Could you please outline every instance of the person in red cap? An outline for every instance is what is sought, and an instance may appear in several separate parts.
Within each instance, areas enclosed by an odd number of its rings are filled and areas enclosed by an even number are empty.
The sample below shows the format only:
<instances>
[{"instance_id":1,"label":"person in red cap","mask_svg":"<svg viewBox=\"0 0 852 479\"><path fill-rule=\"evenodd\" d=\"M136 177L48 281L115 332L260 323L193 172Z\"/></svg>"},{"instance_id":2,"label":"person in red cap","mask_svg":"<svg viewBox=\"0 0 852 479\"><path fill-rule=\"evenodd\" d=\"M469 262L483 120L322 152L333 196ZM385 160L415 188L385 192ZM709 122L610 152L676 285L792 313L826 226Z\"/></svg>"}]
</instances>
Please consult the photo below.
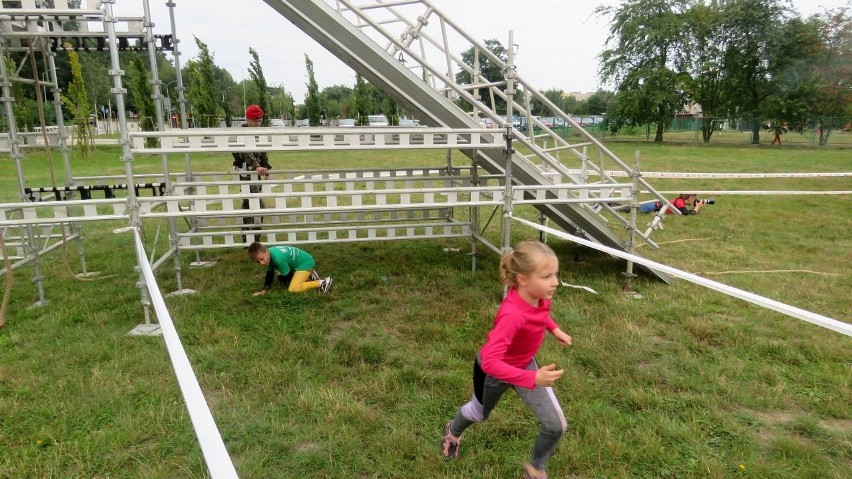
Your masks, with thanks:
<instances>
[{"instance_id":1,"label":"person in red cap","mask_svg":"<svg viewBox=\"0 0 852 479\"><path fill-rule=\"evenodd\" d=\"M233 166L236 171L254 171L262 179L267 178L271 167L268 160L268 156L266 152L233 152ZM260 127L263 119L264 113L262 109L256 104L252 104L246 109L245 114L246 121L242 126L254 128ZM243 225L258 225L262 223L262 217L243 217ZM257 184L250 184L249 189L250 193L260 193L262 189L261 185ZM243 199L242 204L242 209L250 209L249 199ZM252 175L240 175L241 181L252 181ZM256 230L261 229L257 226L249 227L244 226L243 230ZM243 234L243 243L252 243ZM261 198L260 202L261 208L267 208L264 202Z\"/></svg>"}]
</instances>

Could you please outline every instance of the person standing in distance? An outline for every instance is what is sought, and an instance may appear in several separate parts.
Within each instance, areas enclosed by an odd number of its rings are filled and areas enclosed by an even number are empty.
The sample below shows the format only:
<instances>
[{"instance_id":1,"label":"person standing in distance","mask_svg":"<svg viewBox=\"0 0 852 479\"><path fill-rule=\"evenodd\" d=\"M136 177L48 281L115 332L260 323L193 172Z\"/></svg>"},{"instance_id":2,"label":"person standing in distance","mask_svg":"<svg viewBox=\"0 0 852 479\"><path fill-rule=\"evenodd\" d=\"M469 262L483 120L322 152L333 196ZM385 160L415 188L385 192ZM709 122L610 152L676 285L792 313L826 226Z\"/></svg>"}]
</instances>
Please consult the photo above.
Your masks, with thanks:
<instances>
[{"instance_id":1,"label":"person standing in distance","mask_svg":"<svg viewBox=\"0 0 852 479\"><path fill-rule=\"evenodd\" d=\"M266 152L236 152L231 154L233 155L233 166L236 171L255 171L260 179L264 179L268 177L271 166L268 160L268 156ZM255 128L261 126L264 115L263 111L257 104L252 104L245 111L245 122L242 127L248 127ZM247 216L243 217L244 231L249 230L260 230L259 226L262 222L262 217ZM258 184L250 184L249 189L250 193L260 193L262 190L262 186ZM245 210L250 209L250 204L248 199L243 199L241 208ZM240 175L240 181L252 181L252 175ZM260 204L261 208L266 208L264 201L260 198ZM247 243L245 235L243 236L243 243ZM257 226L247 226L249 225L259 225Z\"/></svg>"},{"instance_id":2,"label":"person standing in distance","mask_svg":"<svg viewBox=\"0 0 852 479\"><path fill-rule=\"evenodd\" d=\"M509 287L508 294L499 307L493 327L473 364L473 396L445 426L442 444L442 456L453 459L458 457L461 436L467 427L486 420L501 397L509 388L513 388L523 402L531 408L539 422L540 429L528 463L524 464L524 479L547 479L546 466L567 427L565 417L551 386L565 372L552 363L539 368L534 356L538 351L548 331L564 346L572 345L572 337L561 331L550 315L551 301L558 284L558 259L550 247L538 241L529 240L519 243L513 251L503 255L500 262L501 282Z\"/></svg>"}]
</instances>

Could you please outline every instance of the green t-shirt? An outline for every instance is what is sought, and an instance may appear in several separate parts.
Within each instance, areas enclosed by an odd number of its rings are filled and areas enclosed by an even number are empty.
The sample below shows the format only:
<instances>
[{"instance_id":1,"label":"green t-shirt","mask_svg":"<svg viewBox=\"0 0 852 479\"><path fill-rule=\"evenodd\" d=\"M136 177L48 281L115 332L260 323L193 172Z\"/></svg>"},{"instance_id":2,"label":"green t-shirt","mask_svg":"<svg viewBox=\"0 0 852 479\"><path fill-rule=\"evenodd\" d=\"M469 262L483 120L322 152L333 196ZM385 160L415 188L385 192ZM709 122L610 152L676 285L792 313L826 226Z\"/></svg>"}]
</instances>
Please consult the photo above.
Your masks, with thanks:
<instances>
[{"instance_id":1,"label":"green t-shirt","mask_svg":"<svg viewBox=\"0 0 852 479\"><path fill-rule=\"evenodd\" d=\"M275 246L269 248L270 260L267 271L274 271L276 268L284 277L292 271L309 271L313 269L315 265L315 261L310 254L298 248L291 246Z\"/></svg>"}]
</instances>

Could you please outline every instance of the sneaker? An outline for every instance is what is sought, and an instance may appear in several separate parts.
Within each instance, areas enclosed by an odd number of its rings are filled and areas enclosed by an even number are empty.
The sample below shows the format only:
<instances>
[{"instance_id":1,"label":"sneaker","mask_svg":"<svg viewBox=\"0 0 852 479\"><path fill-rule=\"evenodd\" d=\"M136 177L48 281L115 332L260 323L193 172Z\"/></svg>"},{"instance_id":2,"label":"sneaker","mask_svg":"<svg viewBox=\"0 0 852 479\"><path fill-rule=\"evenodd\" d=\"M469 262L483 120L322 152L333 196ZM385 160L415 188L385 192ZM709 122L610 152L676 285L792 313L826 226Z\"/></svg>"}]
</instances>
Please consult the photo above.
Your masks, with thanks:
<instances>
[{"instance_id":1,"label":"sneaker","mask_svg":"<svg viewBox=\"0 0 852 479\"><path fill-rule=\"evenodd\" d=\"M537 470L533 466L528 463L524 464L524 470L523 479L548 479L548 476L546 472Z\"/></svg>"},{"instance_id":2,"label":"sneaker","mask_svg":"<svg viewBox=\"0 0 852 479\"><path fill-rule=\"evenodd\" d=\"M317 270L312 270L310 275L309 277L309 281L318 281L321 279L316 271Z\"/></svg>"},{"instance_id":3,"label":"sneaker","mask_svg":"<svg viewBox=\"0 0 852 479\"><path fill-rule=\"evenodd\" d=\"M460 437L455 437L452 433L450 427L452 421L448 421L445 425L444 430L444 434L442 442L442 449L441 451L443 456L450 459L454 459L458 458L459 452Z\"/></svg>"},{"instance_id":4,"label":"sneaker","mask_svg":"<svg viewBox=\"0 0 852 479\"><path fill-rule=\"evenodd\" d=\"M331 287L332 283L332 279L331 277L327 277L321 281L320 285L320 289L322 293L328 293Z\"/></svg>"}]
</instances>

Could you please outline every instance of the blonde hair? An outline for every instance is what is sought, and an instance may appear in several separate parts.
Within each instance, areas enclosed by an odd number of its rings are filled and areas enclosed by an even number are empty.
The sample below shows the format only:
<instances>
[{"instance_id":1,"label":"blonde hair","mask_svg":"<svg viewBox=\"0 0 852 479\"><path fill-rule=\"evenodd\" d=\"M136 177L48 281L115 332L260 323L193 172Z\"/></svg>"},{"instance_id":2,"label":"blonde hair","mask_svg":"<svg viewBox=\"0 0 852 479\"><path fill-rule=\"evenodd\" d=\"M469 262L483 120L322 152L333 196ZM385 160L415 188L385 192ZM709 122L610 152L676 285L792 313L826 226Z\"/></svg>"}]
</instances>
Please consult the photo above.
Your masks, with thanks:
<instances>
[{"instance_id":1,"label":"blonde hair","mask_svg":"<svg viewBox=\"0 0 852 479\"><path fill-rule=\"evenodd\" d=\"M534 272L538 269L542 257L547 255L555 257L555 254L551 248L542 242L535 240L526 240L515 246L514 250L503 255L500 261L500 279L501 283L514 287L518 286L517 279L517 275L528 275Z\"/></svg>"}]
</instances>

